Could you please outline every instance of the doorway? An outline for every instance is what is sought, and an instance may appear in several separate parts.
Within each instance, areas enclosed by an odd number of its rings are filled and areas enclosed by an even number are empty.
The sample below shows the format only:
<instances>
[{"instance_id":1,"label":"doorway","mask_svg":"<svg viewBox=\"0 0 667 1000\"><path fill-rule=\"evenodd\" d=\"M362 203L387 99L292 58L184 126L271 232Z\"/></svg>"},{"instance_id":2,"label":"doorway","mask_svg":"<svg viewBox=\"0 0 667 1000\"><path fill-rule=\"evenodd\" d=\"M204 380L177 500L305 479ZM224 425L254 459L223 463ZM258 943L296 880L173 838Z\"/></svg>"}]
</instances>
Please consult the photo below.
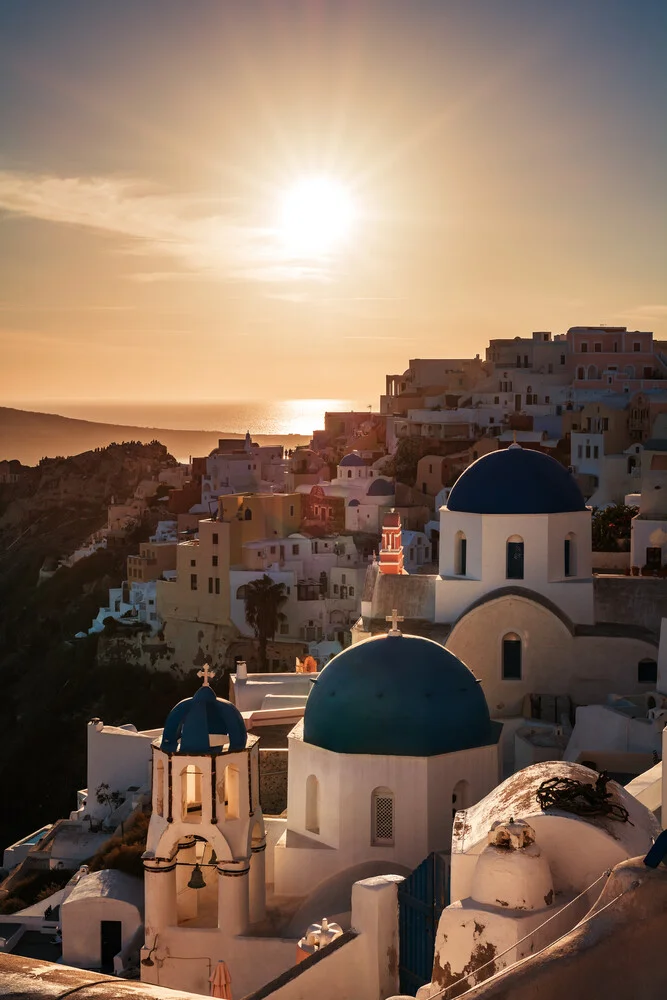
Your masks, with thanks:
<instances>
[{"instance_id":1,"label":"doorway","mask_svg":"<svg viewBox=\"0 0 667 1000\"><path fill-rule=\"evenodd\" d=\"M101 921L101 944L100 948L101 954L101 972L110 973L114 972L113 963L113 959L122 949L122 921Z\"/></svg>"}]
</instances>

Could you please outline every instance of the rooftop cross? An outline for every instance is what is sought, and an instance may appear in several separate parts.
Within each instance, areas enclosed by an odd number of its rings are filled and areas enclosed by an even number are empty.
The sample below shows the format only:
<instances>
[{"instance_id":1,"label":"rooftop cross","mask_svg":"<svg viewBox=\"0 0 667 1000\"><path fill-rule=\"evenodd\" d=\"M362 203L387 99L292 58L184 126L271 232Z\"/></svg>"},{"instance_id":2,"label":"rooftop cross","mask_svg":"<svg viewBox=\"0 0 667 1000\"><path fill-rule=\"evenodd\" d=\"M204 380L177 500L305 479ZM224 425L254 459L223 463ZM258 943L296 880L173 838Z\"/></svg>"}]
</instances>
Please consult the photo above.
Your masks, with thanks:
<instances>
[{"instance_id":1,"label":"rooftop cross","mask_svg":"<svg viewBox=\"0 0 667 1000\"><path fill-rule=\"evenodd\" d=\"M215 671L211 670L208 663L205 663L203 669L197 672L197 676L203 678L202 685L204 687L210 686L209 683L209 679L215 676Z\"/></svg>"},{"instance_id":2,"label":"rooftop cross","mask_svg":"<svg viewBox=\"0 0 667 1000\"><path fill-rule=\"evenodd\" d=\"M386 617L386 621L391 623L391 628L388 633L390 635L400 635L402 634L397 624L405 620L403 616L399 616L396 608L394 608L391 615Z\"/></svg>"}]
</instances>

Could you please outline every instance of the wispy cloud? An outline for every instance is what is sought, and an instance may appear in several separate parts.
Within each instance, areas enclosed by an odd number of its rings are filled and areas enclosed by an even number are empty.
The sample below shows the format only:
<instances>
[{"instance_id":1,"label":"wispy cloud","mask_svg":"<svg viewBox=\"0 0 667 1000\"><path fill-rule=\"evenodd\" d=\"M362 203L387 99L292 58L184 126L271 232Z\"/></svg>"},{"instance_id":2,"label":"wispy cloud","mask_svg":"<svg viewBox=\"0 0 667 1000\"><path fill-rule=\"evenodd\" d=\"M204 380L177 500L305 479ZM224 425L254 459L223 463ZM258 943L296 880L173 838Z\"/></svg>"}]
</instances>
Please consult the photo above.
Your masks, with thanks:
<instances>
[{"instance_id":1,"label":"wispy cloud","mask_svg":"<svg viewBox=\"0 0 667 1000\"><path fill-rule=\"evenodd\" d=\"M135 180L111 177L84 177L66 178L47 175L33 175L12 171L0 171L0 209L13 214L52 223L89 229L116 239L122 252L134 255L171 258L173 268L148 270L134 275L140 281L158 281L193 275L263 282L327 280L327 261L305 263L287 256L276 230L246 223L239 216L239 206L232 201L165 192Z\"/></svg>"},{"instance_id":2,"label":"wispy cloud","mask_svg":"<svg viewBox=\"0 0 667 1000\"><path fill-rule=\"evenodd\" d=\"M647 304L635 306L617 314L619 317L636 322L659 321L667 318L667 304Z\"/></svg>"}]
</instances>

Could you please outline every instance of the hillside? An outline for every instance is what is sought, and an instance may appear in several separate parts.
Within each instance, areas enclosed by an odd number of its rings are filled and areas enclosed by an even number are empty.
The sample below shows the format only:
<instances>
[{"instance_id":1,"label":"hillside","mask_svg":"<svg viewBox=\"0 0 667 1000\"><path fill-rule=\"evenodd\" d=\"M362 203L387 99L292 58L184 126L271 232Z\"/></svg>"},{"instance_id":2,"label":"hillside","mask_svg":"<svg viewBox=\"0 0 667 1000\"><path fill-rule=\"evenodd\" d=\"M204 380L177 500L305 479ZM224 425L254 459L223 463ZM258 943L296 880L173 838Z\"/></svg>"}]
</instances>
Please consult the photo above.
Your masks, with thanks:
<instances>
[{"instance_id":1,"label":"hillside","mask_svg":"<svg viewBox=\"0 0 667 1000\"><path fill-rule=\"evenodd\" d=\"M207 454L217 445L219 437L243 437L223 431L193 431L108 424L4 407L0 407L0 459L17 459L26 465L36 465L43 456L71 456L82 452L105 447L113 442L134 441L145 443L158 439L180 461L187 461L190 456ZM290 447L307 443L309 439L297 435L261 436L253 437L260 444L283 443Z\"/></svg>"},{"instance_id":2,"label":"hillside","mask_svg":"<svg viewBox=\"0 0 667 1000\"><path fill-rule=\"evenodd\" d=\"M150 536L158 519L167 513L155 500L144 521L125 542L60 570L38 586L39 571L45 559L56 559L82 544L90 532L104 524L109 497L131 495L138 484L174 461L162 445L125 444L68 458L51 459L25 472L18 484L0 484L0 726L3 736L0 768L3 808L0 812L0 849L44 823L66 815L75 807L75 791L85 785L86 722L95 715L111 725L132 721L140 727L160 725L171 706L193 686L165 673L154 675L120 661L100 667L96 659L98 636L72 641L75 633L87 630L100 606L108 600L108 589L124 579L127 554L138 551L139 541Z\"/></svg>"}]
</instances>

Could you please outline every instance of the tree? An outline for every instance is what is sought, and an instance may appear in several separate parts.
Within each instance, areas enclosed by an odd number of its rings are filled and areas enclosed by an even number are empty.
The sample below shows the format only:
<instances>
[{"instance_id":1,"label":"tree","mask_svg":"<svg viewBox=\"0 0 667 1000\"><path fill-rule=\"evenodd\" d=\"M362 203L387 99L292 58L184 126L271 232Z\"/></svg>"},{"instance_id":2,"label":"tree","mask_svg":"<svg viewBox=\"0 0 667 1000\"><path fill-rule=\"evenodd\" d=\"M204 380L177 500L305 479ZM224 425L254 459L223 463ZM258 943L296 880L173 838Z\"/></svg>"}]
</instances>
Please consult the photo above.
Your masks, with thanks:
<instances>
[{"instance_id":1,"label":"tree","mask_svg":"<svg viewBox=\"0 0 667 1000\"><path fill-rule=\"evenodd\" d=\"M245 615L246 621L254 631L259 647L260 666L263 670L267 670L267 646L268 640L273 638L280 624L286 617L281 609L287 599L284 583L276 583L265 573L261 578L249 582L245 588Z\"/></svg>"},{"instance_id":2,"label":"tree","mask_svg":"<svg viewBox=\"0 0 667 1000\"><path fill-rule=\"evenodd\" d=\"M97 804L106 806L109 810L107 822L113 813L125 800L125 799L120 791L111 791L108 783L101 783L96 790Z\"/></svg>"},{"instance_id":3,"label":"tree","mask_svg":"<svg viewBox=\"0 0 667 1000\"><path fill-rule=\"evenodd\" d=\"M594 508L592 515L592 547L594 551L613 551L619 548L619 540L628 540L620 543L629 548L629 541L631 533L631 520L639 512L637 507L624 504L616 504L601 508Z\"/></svg>"}]
</instances>

